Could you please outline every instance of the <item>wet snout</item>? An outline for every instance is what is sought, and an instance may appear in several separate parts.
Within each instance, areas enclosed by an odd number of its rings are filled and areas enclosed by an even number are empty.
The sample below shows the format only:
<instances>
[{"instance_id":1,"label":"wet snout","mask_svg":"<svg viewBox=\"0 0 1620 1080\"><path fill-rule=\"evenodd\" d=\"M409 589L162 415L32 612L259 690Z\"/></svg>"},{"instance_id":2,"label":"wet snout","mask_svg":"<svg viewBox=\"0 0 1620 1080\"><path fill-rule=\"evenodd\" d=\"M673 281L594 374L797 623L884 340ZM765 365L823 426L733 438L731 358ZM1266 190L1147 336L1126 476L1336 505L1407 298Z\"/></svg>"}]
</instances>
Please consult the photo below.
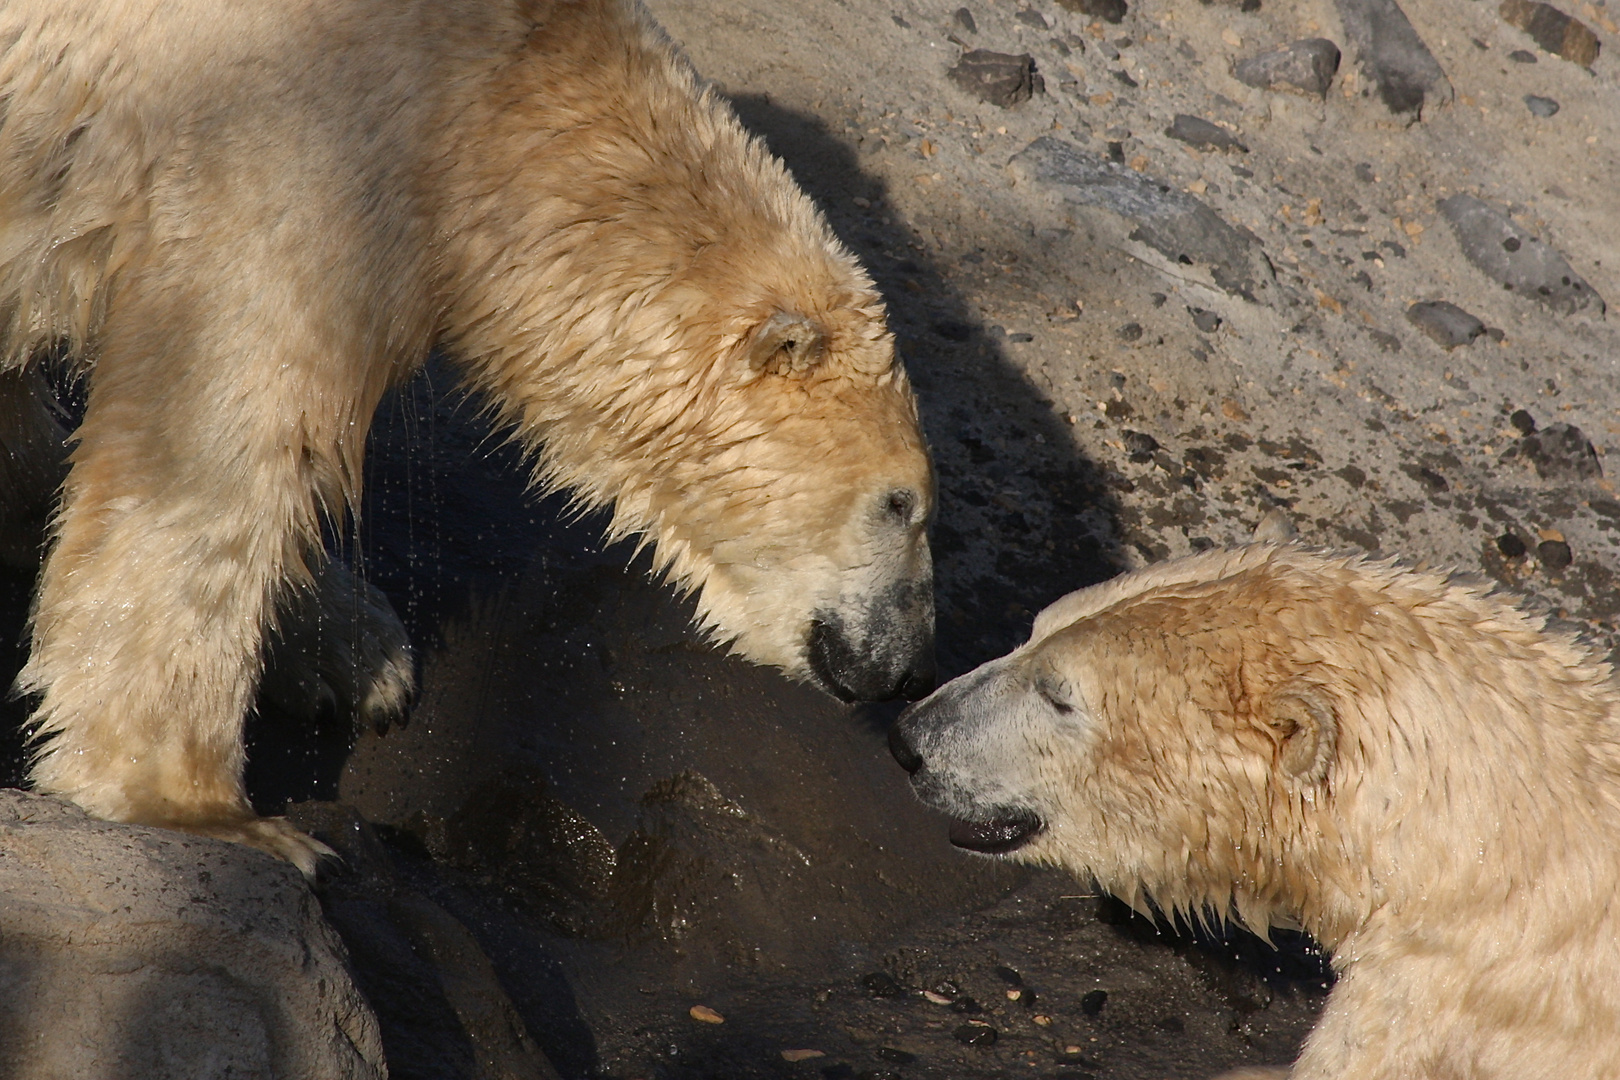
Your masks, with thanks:
<instances>
[{"instance_id":1,"label":"wet snout","mask_svg":"<svg viewBox=\"0 0 1620 1080\"><path fill-rule=\"evenodd\" d=\"M922 702L906 708L889 732L889 748L896 761L910 776L914 791L924 803L951 816L949 839L955 846L983 854L1006 854L1021 848L1043 831L1044 823L1022 792L1024 763L1017 758L1021 740L997 707L1005 695L991 665L949 683Z\"/></svg>"},{"instance_id":2,"label":"wet snout","mask_svg":"<svg viewBox=\"0 0 1620 1080\"><path fill-rule=\"evenodd\" d=\"M817 611L812 622L807 648L809 665L818 683L843 701L917 700L934 688L936 677L934 650L934 607L931 576L895 584L852 613L828 609Z\"/></svg>"}]
</instances>

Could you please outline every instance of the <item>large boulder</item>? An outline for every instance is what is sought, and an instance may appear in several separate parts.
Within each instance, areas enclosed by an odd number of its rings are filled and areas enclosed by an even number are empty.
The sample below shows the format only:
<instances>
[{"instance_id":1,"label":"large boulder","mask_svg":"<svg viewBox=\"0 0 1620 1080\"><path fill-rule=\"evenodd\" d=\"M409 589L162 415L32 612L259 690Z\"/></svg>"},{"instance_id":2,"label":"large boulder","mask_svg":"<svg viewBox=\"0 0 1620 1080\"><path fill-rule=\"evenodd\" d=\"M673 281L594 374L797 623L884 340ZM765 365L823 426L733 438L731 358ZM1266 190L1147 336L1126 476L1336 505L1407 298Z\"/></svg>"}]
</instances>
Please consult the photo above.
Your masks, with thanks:
<instances>
[{"instance_id":1,"label":"large boulder","mask_svg":"<svg viewBox=\"0 0 1620 1080\"><path fill-rule=\"evenodd\" d=\"M351 981L341 945L302 878L291 865L239 845L155 829L95 821L70 804L13 790L0 790L0 1075L17 1080L127 1076L158 1078L258 1078L338 1080L387 1076L376 1020Z\"/></svg>"}]
</instances>

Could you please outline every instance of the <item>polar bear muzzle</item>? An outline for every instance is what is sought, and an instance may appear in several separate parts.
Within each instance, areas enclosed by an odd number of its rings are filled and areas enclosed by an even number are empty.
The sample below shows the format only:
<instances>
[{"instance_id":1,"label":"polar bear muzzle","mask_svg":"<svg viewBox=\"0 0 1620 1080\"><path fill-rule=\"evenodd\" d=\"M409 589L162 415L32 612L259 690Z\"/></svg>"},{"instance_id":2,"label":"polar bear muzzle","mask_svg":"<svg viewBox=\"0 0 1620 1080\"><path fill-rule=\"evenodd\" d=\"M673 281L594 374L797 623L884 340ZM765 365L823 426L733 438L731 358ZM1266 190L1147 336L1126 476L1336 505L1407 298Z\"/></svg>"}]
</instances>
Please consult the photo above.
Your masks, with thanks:
<instances>
[{"instance_id":1,"label":"polar bear muzzle","mask_svg":"<svg viewBox=\"0 0 1620 1080\"><path fill-rule=\"evenodd\" d=\"M823 608L813 615L807 645L807 661L817 683L843 701L917 700L932 691L937 677L934 655L934 615L931 578L895 582L881 592L874 601L852 613Z\"/></svg>"}]
</instances>

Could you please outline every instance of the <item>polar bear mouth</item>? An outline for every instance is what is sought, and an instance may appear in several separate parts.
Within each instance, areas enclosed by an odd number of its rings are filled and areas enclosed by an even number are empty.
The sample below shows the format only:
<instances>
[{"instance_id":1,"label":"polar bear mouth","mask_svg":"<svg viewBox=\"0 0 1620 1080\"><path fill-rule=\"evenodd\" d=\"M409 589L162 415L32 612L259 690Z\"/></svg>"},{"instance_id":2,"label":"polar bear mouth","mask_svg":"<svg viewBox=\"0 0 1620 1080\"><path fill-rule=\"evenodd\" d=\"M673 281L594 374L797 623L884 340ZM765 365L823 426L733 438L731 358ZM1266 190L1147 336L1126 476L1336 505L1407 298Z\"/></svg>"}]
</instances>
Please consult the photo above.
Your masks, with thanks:
<instances>
[{"instance_id":1,"label":"polar bear mouth","mask_svg":"<svg viewBox=\"0 0 1620 1080\"><path fill-rule=\"evenodd\" d=\"M957 847L983 854L996 855L1008 854L1024 846L1043 830L1044 824L1038 816L1028 811L1013 811L983 820L952 819L949 829L949 841Z\"/></svg>"}]
</instances>

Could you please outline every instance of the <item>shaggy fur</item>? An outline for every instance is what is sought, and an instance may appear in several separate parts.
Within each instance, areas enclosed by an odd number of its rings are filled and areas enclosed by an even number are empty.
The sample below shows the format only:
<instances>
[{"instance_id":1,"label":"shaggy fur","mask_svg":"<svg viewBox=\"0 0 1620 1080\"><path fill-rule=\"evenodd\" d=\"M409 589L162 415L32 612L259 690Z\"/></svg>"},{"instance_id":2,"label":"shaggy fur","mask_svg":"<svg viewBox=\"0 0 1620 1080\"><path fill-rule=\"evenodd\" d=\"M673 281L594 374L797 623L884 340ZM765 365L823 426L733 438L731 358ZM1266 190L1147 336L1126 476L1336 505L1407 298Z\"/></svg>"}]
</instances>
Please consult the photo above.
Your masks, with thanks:
<instances>
[{"instance_id":1,"label":"shaggy fur","mask_svg":"<svg viewBox=\"0 0 1620 1080\"><path fill-rule=\"evenodd\" d=\"M367 428L380 397L441 345L536 455L538 481L612 510L614 535L643 534L668 578L698 595L700 617L717 641L851 698L883 696L931 682L931 569L924 531L934 492L912 398L872 284L783 169L694 76L632 0L82 0L18 0L0 5L0 361L16 370L44 351L67 354L89 374L89 398L42 578L23 688L40 696L34 784L108 818L165 825L256 844L310 867L317 844L250 812L242 790L242 718L256 689L263 638L288 585L312 583L321 521L356 505Z\"/></svg>"},{"instance_id":2,"label":"shaggy fur","mask_svg":"<svg viewBox=\"0 0 1620 1080\"><path fill-rule=\"evenodd\" d=\"M952 833L968 845L1065 867L1142 907L1146 897L1171 913L1233 915L1263 933L1271 925L1302 926L1332 951L1339 981L1291 1076L1296 1080L1592 1080L1620 1075L1620 690L1607 663L1510 602L1472 583L1374 562L1266 544L1174 561L1069 595L1039 614L1027 645L949 684L901 718L893 744L924 800L961 819Z\"/></svg>"}]
</instances>

